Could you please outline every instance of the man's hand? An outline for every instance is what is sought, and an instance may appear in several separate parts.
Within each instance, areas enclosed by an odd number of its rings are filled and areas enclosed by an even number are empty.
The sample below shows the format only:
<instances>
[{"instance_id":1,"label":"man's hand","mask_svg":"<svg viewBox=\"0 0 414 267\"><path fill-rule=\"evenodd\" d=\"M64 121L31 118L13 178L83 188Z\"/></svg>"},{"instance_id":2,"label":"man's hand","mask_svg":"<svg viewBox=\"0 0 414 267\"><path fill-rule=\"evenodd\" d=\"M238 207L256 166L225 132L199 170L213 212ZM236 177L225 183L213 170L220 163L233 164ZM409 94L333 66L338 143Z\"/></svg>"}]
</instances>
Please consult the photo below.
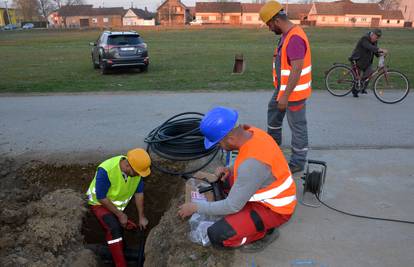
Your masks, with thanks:
<instances>
[{"instance_id":1,"label":"man's hand","mask_svg":"<svg viewBox=\"0 0 414 267\"><path fill-rule=\"evenodd\" d=\"M278 103L278 109L281 111L285 111L287 109L288 103L288 96L287 98L286 94L283 94L279 100Z\"/></svg>"},{"instance_id":2,"label":"man's hand","mask_svg":"<svg viewBox=\"0 0 414 267\"><path fill-rule=\"evenodd\" d=\"M184 218L190 216L197 211L197 205L194 203L185 203L179 207L178 215L182 217L180 218Z\"/></svg>"},{"instance_id":3,"label":"man's hand","mask_svg":"<svg viewBox=\"0 0 414 267\"><path fill-rule=\"evenodd\" d=\"M127 222L126 227L124 227L128 230L133 230L137 229L137 226L132 220L128 219Z\"/></svg>"},{"instance_id":4,"label":"man's hand","mask_svg":"<svg viewBox=\"0 0 414 267\"><path fill-rule=\"evenodd\" d=\"M141 230L145 230L147 225L148 225L148 220L145 216L141 216L139 220L139 227Z\"/></svg>"},{"instance_id":5,"label":"man's hand","mask_svg":"<svg viewBox=\"0 0 414 267\"><path fill-rule=\"evenodd\" d=\"M379 48L381 49L378 49L378 51L380 54L384 54L385 56L388 52L388 50L383 48Z\"/></svg>"},{"instance_id":6,"label":"man's hand","mask_svg":"<svg viewBox=\"0 0 414 267\"><path fill-rule=\"evenodd\" d=\"M122 226L123 227L125 228L127 224L128 220L128 218L126 214L122 212L121 213L117 215L119 221Z\"/></svg>"},{"instance_id":7,"label":"man's hand","mask_svg":"<svg viewBox=\"0 0 414 267\"><path fill-rule=\"evenodd\" d=\"M215 172L216 177L217 175L217 180L213 182L215 182L220 178L221 181L224 181L229 178L229 177L231 173L229 168L225 167L218 167Z\"/></svg>"}]
</instances>

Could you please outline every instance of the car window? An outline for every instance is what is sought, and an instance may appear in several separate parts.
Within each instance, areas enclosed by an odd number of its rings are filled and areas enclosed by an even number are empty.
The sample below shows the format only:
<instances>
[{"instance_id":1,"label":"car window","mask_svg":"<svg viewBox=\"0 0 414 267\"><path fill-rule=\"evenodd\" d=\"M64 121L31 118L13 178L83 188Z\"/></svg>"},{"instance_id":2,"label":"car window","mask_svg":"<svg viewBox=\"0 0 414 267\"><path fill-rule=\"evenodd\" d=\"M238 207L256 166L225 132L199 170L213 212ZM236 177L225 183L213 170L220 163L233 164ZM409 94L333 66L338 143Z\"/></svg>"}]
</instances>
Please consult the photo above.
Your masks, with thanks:
<instances>
[{"instance_id":1,"label":"car window","mask_svg":"<svg viewBox=\"0 0 414 267\"><path fill-rule=\"evenodd\" d=\"M104 43L104 40L105 34L102 34L98 41L100 43Z\"/></svg>"},{"instance_id":2,"label":"car window","mask_svg":"<svg viewBox=\"0 0 414 267\"><path fill-rule=\"evenodd\" d=\"M110 35L108 38L108 44L111 45L134 45L138 44L143 43L142 37L141 39L139 36L140 35Z\"/></svg>"}]
</instances>

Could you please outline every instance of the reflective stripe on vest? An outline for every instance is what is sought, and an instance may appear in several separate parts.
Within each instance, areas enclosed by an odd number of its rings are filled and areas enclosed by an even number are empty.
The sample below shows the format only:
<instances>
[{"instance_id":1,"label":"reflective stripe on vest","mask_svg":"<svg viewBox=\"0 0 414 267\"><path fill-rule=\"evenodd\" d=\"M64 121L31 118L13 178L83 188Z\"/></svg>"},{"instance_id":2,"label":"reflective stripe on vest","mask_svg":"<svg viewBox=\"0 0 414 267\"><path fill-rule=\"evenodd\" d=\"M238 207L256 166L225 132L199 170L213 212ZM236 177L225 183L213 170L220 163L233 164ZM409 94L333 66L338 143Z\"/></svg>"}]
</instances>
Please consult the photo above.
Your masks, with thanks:
<instances>
[{"instance_id":1,"label":"reflective stripe on vest","mask_svg":"<svg viewBox=\"0 0 414 267\"><path fill-rule=\"evenodd\" d=\"M311 73L312 66L308 66L308 67L302 69L301 74L301 76L303 76L307 74ZM281 72L281 76L289 76L290 74L290 70L288 69L282 69Z\"/></svg>"},{"instance_id":2,"label":"reflective stripe on vest","mask_svg":"<svg viewBox=\"0 0 414 267\"><path fill-rule=\"evenodd\" d=\"M283 42L281 49L281 66L280 89L277 98L277 102L285 91L288 83L288 79L292 68L288 61L287 54L287 47L290 40L292 36L296 35L300 37L304 40L306 47L306 51L303 65L300 78L296 86L291 93L289 97L288 101L299 101L308 98L311 94L311 87L312 79L311 70L312 72L311 55L310 46L306 35L304 31L298 26L294 26L287 34ZM276 47L273 60L273 81L275 88L279 88L276 68L275 63L276 58L278 54L278 48Z\"/></svg>"},{"instance_id":3,"label":"reflective stripe on vest","mask_svg":"<svg viewBox=\"0 0 414 267\"><path fill-rule=\"evenodd\" d=\"M307 90L311 87L311 83L309 82L310 83L303 84L299 84L294 88L294 92L303 91L303 90ZM281 85L280 90L281 91L285 91L286 89L286 85Z\"/></svg>"},{"instance_id":4,"label":"reflective stripe on vest","mask_svg":"<svg viewBox=\"0 0 414 267\"><path fill-rule=\"evenodd\" d=\"M277 197L279 194L289 188L293 182L293 180L291 176L289 176L280 186L276 187L261 193L256 193L251 197L249 201L260 201L268 199Z\"/></svg>"},{"instance_id":5,"label":"reflective stripe on vest","mask_svg":"<svg viewBox=\"0 0 414 267\"><path fill-rule=\"evenodd\" d=\"M293 214L296 204L296 186L294 180L293 180L286 160L281 150L272 137L262 130L252 127L248 130L253 133L252 137L240 148L239 153L235 161L233 170L234 174L234 180L237 180L239 166L247 159L254 159L270 167L272 174L276 179L271 184L264 188L257 190L254 195L250 197L249 201L253 202L257 202L267 207L280 214Z\"/></svg>"},{"instance_id":6,"label":"reflective stripe on vest","mask_svg":"<svg viewBox=\"0 0 414 267\"><path fill-rule=\"evenodd\" d=\"M128 177L127 181L124 180L119 164L122 159L127 157L123 156L116 156L101 163L98 167L103 168L107 172L110 183L111 184L108 190L106 198L111 201L118 210L124 210L135 193L141 178L140 176ZM93 205L101 205L96 196L96 174L90 185L86 194L88 197L88 204Z\"/></svg>"}]
</instances>

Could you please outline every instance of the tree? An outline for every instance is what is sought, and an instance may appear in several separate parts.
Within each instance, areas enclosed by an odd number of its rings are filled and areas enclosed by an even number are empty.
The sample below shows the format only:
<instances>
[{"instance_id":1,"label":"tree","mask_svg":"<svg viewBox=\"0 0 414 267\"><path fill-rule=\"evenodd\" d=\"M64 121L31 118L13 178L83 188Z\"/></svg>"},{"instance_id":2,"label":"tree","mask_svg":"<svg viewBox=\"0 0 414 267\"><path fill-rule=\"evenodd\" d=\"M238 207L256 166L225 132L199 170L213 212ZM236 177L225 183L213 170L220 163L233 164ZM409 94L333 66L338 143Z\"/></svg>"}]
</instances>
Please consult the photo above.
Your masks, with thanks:
<instances>
[{"instance_id":1,"label":"tree","mask_svg":"<svg viewBox=\"0 0 414 267\"><path fill-rule=\"evenodd\" d=\"M39 12L38 14L39 8L39 4L37 0L14 0L14 4L19 11L20 11L24 21L31 21L35 20L39 18Z\"/></svg>"},{"instance_id":2,"label":"tree","mask_svg":"<svg viewBox=\"0 0 414 267\"><path fill-rule=\"evenodd\" d=\"M398 10L401 2L401 0L381 0L379 3L380 7L384 10Z\"/></svg>"},{"instance_id":3,"label":"tree","mask_svg":"<svg viewBox=\"0 0 414 267\"><path fill-rule=\"evenodd\" d=\"M312 4L313 2L313 0L299 0L298 3L303 4Z\"/></svg>"},{"instance_id":4,"label":"tree","mask_svg":"<svg viewBox=\"0 0 414 267\"><path fill-rule=\"evenodd\" d=\"M56 6L54 2L51 0L38 0L39 4L39 11L38 11L41 16L46 20L47 20L47 18L48 14L54 10Z\"/></svg>"},{"instance_id":5,"label":"tree","mask_svg":"<svg viewBox=\"0 0 414 267\"><path fill-rule=\"evenodd\" d=\"M52 0L58 8L62 8L60 7L65 6L80 5L84 4L84 0Z\"/></svg>"}]
</instances>

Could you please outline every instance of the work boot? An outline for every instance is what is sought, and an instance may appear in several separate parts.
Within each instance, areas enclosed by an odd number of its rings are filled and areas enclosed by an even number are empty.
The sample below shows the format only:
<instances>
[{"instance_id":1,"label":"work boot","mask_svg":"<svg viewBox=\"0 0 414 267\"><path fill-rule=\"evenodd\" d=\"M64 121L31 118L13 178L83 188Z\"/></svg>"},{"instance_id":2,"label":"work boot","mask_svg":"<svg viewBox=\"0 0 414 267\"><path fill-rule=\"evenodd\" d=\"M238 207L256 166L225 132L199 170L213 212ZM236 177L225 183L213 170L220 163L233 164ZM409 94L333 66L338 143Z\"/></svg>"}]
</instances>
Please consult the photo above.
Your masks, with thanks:
<instances>
[{"instance_id":1,"label":"work boot","mask_svg":"<svg viewBox=\"0 0 414 267\"><path fill-rule=\"evenodd\" d=\"M354 98L360 97L358 95L358 91L356 89L352 89L352 93L353 97L356 97Z\"/></svg>"},{"instance_id":2,"label":"work boot","mask_svg":"<svg viewBox=\"0 0 414 267\"><path fill-rule=\"evenodd\" d=\"M367 79L363 81L363 87L361 91L362 94L367 94L367 90L366 90L368 86L369 82L369 79Z\"/></svg>"},{"instance_id":3,"label":"work boot","mask_svg":"<svg viewBox=\"0 0 414 267\"><path fill-rule=\"evenodd\" d=\"M274 229L269 230L263 238L252 243L241 246L240 249L241 252L250 253L259 252L266 248L269 245L278 238L280 234L278 229L274 227Z\"/></svg>"},{"instance_id":4,"label":"work boot","mask_svg":"<svg viewBox=\"0 0 414 267\"><path fill-rule=\"evenodd\" d=\"M289 168L292 174L303 171L304 169L304 167L297 165L295 165L291 163L287 164L289 165Z\"/></svg>"}]
</instances>

